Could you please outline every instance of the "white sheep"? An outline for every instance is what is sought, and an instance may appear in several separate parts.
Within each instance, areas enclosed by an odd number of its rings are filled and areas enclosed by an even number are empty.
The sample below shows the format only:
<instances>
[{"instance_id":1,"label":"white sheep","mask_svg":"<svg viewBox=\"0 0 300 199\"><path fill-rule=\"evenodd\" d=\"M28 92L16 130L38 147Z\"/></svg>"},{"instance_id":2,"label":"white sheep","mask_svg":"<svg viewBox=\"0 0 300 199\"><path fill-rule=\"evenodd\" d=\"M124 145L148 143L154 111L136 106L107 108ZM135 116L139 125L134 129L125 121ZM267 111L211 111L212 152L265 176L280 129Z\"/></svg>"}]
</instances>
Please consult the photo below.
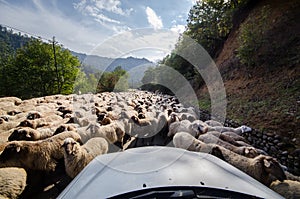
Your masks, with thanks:
<instances>
[{"instance_id":1,"label":"white sheep","mask_svg":"<svg viewBox=\"0 0 300 199\"><path fill-rule=\"evenodd\" d=\"M286 176L281 166L276 159L269 156L261 155L257 156L254 158L248 158L244 156L235 153L221 146L211 144L207 144L195 138L189 134L184 132L179 132L181 133L176 133L173 139L174 146L179 148L183 148L188 150L202 152L212 152L212 154L220 158L239 169L246 173L267 186L269 186L274 179L274 178L282 181L286 179Z\"/></svg>"},{"instance_id":2,"label":"white sheep","mask_svg":"<svg viewBox=\"0 0 300 199\"><path fill-rule=\"evenodd\" d=\"M281 182L277 180L271 183L270 188L284 197L284 198L289 199L296 199L300 198L300 182L298 181L289 180L285 180L282 182Z\"/></svg>"},{"instance_id":3,"label":"white sheep","mask_svg":"<svg viewBox=\"0 0 300 199\"><path fill-rule=\"evenodd\" d=\"M73 139L71 138L67 138L64 140L64 144L62 145L64 149L64 160L66 173L72 178L73 178L91 161L97 156L102 154L106 154L108 150L108 144L106 140L103 138L99 137L97 138L92 138L85 143L84 145L80 146L80 144Z\"/></svg>"},{"instance_id":4,"label":"white sheep","mask_svg":"<svg viewBox=\"0 0 300 199\"><path fill-rule=\"evenodd\" d=\"M236 128L229 127L217 126L213 127L209 126L208 129L208 131L217 131L222 133L225 132L233 132L239 135L241 135L246 132L250 132L253 130L249 127L244 125L241 126Z\"/></svg>"},{"instance_id":5,"label":"white sheep","mask_svg":"<svg viewBox=\"0 0 300 199\"><path fill-rule=\"evenodd\" d=\"M198 137L199 135L207 132L207 125L203 122L200 120L195 120L192 122L191 122L188 120L184 120L180 121L177 121L170 124L169 128L168 137L170 137L174 135L178 132L182 132L181 131L190 133L193 137Z\"/></svg>"},{"instance_id":6,"label":"white sheep","mask_svg":"<svg viewBox=\"0 0 300 199\"><path fill-rule=\"evenodd\" d=\"M116 122L103 126L97 123L91 123L88 127L78 128L77 131L80 135L83 143L85 143L90 139L94 137L102 137L106 139L109 143L114 143L118 142L123 143L123 138L125 133L124 130L124 126L120 125L122 124L118 122Z\"/></svg>"},{"instance_id":7,"label":"white sheep","mask_svg":"<svg viewBox=\"0 0 300 199\"><path fill-rule=\"evenodd\" d=\"M208 120L204 122L209 126L213 127L220 126L221 126L222 128L223 124L217 121L213 120Z\"/></svg>"},{"instance_id":8,"label":"white sheep","mask_svg":"<svg viewBox=\"0 0 300 199\"><path fill-rule=\"evenodd\" d=\"M19 197L24 190L26 186L26 184L27 174L25 170L21 168L7 167L9 168L0 168L0 198L7 198L14 199Z\"/></svg>"},{"instance_id":9,"label":"white sheep","mask_svg":"<svg viewBox=\"0 0 300 199\"><path fill-rule=\"evenodd\" d=\"M63 143L64 139L70 137L77 141L81 142L81 139L78 133L74 132L64 132L49 138L43 140L37 141L13 141L8 143L4 149L0 156L0 168L7 167L20 167L26 169L35 170L54 171L58 160L63 158L63 150L60 148Z\"/></svg>"}]
</instances>

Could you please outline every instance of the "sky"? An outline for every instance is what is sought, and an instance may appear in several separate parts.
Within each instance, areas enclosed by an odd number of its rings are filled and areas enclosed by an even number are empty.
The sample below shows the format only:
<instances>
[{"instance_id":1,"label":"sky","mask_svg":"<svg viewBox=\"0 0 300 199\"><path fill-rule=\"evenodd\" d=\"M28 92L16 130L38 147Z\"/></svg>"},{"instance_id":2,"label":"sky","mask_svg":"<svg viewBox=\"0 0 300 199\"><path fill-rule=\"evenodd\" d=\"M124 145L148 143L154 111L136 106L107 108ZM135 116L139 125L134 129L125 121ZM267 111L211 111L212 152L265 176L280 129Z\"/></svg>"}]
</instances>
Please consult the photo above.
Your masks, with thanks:
<instances>
[{"instance_id":1,"label":"sky","mask_svg":"<svg viewBox=\"0 0 300 199\"><path fill-rule=\"evenodd\" d=\"M144 57L152 61L159 60L173 49L180 33L184 31L189 10L196 0L0 0L0 24L15 28L31 35L42 37L46 40L50 40L54 35L56 41L60 44L69 49L80 53L91 54L110 57L114 58L131 56L138 57Z\"/></svg>"}]
</instances>

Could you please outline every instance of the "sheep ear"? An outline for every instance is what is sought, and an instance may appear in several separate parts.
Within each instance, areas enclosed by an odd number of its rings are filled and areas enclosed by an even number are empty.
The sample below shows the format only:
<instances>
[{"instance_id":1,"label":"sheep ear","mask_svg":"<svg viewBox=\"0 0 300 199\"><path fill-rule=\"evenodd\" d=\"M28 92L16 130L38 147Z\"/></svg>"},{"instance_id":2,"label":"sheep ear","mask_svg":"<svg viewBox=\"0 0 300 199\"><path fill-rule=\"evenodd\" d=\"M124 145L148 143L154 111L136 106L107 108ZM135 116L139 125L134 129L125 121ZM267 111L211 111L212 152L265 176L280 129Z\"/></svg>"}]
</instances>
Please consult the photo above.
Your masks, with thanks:
<instances>
[{"instance_id":1,"label":"sheep ear","mask_svg":"<svg viewBox=\"0 0 300 199\"><path fill-rule=\"evenodd\" d=\"M27 132L26 137L31 138L31 136L29 132L28 134Z\"/></svg>"},{"instance_id":2,"label":"sheep ear","mask_svg":"<svg viewBox=\"0 0 300 199\"><path fill-rule=\"evenodd\" d=\"M20 146L17 146L16 148L16 152L20 152L21 149Z\"/></svg>"},{"instance_id":3,"label":"sheep ear","mask_svg":"<svg viewBox=\"0 0 300 199\"><path fill-rule=\"evenodd\" d=\"M268 168L271 166L270 162L268 160L264 159L263 162L264 160L264 166Z\"/></svg>"},{"instance_id":4,"label":"sheep ear","mask_svg":"<svg viewBox=\"0 0 300 199\"><path fill-rule=\"evenodd\" d=\"M245 152L244 150L245 154L249 154L249 152L250 152L248 148L245 148Z\"/></svg>"}]
</instances>

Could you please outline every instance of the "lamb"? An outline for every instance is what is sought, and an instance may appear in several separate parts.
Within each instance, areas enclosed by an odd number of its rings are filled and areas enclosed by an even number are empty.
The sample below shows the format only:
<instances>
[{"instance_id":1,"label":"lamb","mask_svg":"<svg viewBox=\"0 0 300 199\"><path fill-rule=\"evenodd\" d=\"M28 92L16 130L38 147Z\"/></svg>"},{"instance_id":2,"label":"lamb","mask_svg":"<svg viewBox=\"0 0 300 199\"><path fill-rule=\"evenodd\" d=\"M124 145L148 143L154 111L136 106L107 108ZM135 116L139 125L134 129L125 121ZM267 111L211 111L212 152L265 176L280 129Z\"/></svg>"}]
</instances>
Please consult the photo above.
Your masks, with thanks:
<instances>
[{"instance_id":1,"label":"lamb","mask_svg":"<svg viewBox=\"0 0 300 199\"><path fill-rule=\"evenodd\" d=\"M12 168L1 168L0 171L0 198L9 198L14 199L19 197L24 190L26 186L26 184L27 174L25 170L21 168L16 168L10 167Z\"/></svg>"},{"instance_id":2,"label":"lamb","mask_svg":"<svg viewBox=\"0 0 300 199\"><path fill-rule=\"evenodd\" d=\"M199 140L207 144L207 143L216 144L232 151L238 154L251 158L253 158L259 155L259 152L253 147L243 147L245 146L238 147L227 142L211 134L207 133L199 136L198 139Z\"/></svg>"},{"instance_id":3,"label":"lamb","mask_svg":"<svg viewBox=\"0 0 300 199\"><path fill-rule=\"evenodd\" d=\"M274 179L274 178L282 181L286 179L286 176L281 166L276 159L269 156L263 155L256 156L255 158L248 158L244 156L235 153L221 146L209 144L207 144L198 140L189 134L184 132L181 132L174 135L173 142L175 147L182 148L193 151L202 152L207 152L212 151L212 154L220 158L239 169L251 176L265 185L269 186Z\"/></svg>"},{"instance_id":4,"label":"lamb","mask_svg":"<svg viewBox=\"0 0 300 199\"><path fill-rule=\"evenodd\" d=\"M79 142L81 142L80 136L75 132L64 132L54 136L43 140L37 141L13 141L8 143L4 149L0 156L0 168L5 167L21 167L27 170L35 170L50 171L54 171L58 160L63 158L63 150L60 148L63 143L64 139L70 137Z\"/></svg>"},{"instance_id":5,"label":"lamb","mask_svg":"<svg viewBox=\"0 0 300 199\"><path fill-rule=\"evenodd\" d=\"M33 141L41 140L52 136L53 134L53 132L44 131L44 132L33 129L29 127L20 127L15 129L14 129L10 136L8 137L8 141L20 140Z\"/></svg>"},{"instance_id":6,"label":"lamb","mask_svg":"<svg viewBox=\"0 0 300 199\"><path fill-rule=\"evenodd\" d=\"M300 182L291 180L285 180L282 182L281 182L277 180L271 183L270 188L284 197L284 198L289 199L295 199L300 198Z\"/></svg>"},{"instance_id":7,"label":"lamb","mask_svg":"<svg viewBox=\"0 0 300 199\"><path fill-rule=\"evenodd\" d=\"M92 138L85 143L84 145L80 146L80 144L73 139L71 138L67 138L64 140L64 144L62 145L64 149L64 160L66 172L71 178L75 178L78 173L91 161L97 156L102 154L106 154L108 151L108 145L107 141L103 138L99 137L95 138Z\"/></svg>"}]
</instances>

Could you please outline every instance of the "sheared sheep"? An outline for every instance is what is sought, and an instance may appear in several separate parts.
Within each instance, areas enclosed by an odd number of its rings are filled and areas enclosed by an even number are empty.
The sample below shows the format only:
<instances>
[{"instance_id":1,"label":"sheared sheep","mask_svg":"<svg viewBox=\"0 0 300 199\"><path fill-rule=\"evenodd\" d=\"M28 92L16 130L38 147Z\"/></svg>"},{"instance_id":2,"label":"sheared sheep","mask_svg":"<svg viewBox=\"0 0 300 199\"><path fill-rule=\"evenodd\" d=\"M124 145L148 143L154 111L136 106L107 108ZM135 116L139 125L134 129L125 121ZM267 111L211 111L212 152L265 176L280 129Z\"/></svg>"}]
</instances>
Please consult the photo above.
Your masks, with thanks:
<instances>
[{"instance_id":1,"label":"sheared sheep","mask_svg":"<svg viewBox=\"0 0 300 199\"><path fill-rule=\"evenodd\" d=\"M9 198L11 199L18 198L24 190L26 186L26 184L27 174L25 170L21 168L7 167L9 168L0 168L0 198Z\"/></svg>"},{"instance_id":2,"label":"sheared sheep","mask_svg":"<svg viewBox=\"0 0 300 199\"><path fill-rule=\"evenodd\" d=\"M0 156L0 167L21 167L25 169L33 170L54 171L58 160L63 158L63 150L60 148L63 143L64 139L70 137L77 141L81 142L80 136L75 132L64 132L44 140L36 141L13 141L8 143L3 151Z\"/></svg>"},{"instance_id":3,"label":"sheared sheep","mask_svg":"<svg viewBox=\"0 0 300 199\"><path fill-rule=\"evenodd\" d=\"M276 159L269 156L261 155L254 158L248 158L244 156L235 153L221 146L209 144L207 144L198 140L189 134L185 132L175 133L173 140L175 147L182 148L193 151L197 151L206 152L213 151L218 154L216 156L220 158L239 169L251 176L265 185L269 186L274 179L274 178L282 181L286 179L286 176L281 166Z\"/></svg>"},{"instance_id":4,"label":"sheared sheep","mask_svg":"<svg viewBox=\"0 0 300 199\"><path fill-rule=\"evenodd\" d=\"M91 161L97 156L102 154L106 154L108 150L108 144L105 138L97 137L99 138L92 138L85 143L84 145L80 146L80 144L73 139L71 138L67 138L64 140L64 144L62 145L64 149L64 158L66 173L72 178L73 178Z\"/></svg>"},{"instance_id":5,"label":"sheared sheep","mask_svg":"<svg viewBox=\"0 0 300 199\"><path fill-rule=\"evenodd\" d=\"M296 199L300 198L300 182L296 181L289 180L285 180L282 182L281 182L277 180L271 183L270 188L284 197L284 198L289 199Z\"/></svg>"},{"instance_id":6,"label":"sheared sheep","mask_svg":"<svg viewBox=\"0 0 300 199\"><path fill-rule=\"evenodd\" d=\"M41 140L52 136L53 134L53 132L44 131L44 132L39 131L31 128L29 127L20 127L15 129L14 129L10 136L8 137L8 141L14 141L21 140L32 141Z\"/></svg>"}]
</instances>

